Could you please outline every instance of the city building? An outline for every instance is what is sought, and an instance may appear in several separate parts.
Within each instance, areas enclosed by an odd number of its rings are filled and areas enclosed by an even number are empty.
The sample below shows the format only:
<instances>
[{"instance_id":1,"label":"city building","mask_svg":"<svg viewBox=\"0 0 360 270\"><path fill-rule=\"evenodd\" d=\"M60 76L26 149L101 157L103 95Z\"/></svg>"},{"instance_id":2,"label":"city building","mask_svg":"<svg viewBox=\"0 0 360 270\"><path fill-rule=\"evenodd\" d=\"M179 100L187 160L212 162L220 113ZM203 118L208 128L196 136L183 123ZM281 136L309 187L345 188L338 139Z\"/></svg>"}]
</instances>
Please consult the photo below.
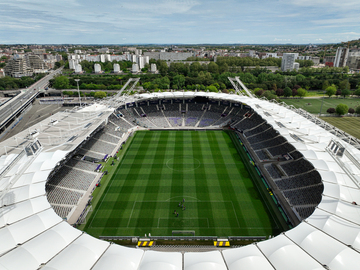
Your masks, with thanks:
<instances>
[{"instance_id":1,"label":"city building","mask_svg":"<svg viewBox=\"0 0 360 270\"><path fill-rule=\"evenodd\" d=\"M28 62L26 59L27 58L18 57L20 58L14 58L10 60L9 61L5 67L4 70L5 75L8 76L15 77L32 76L33 73L31 68L29 67Z\"/></svg>"},{"instance_id":2,"label":"city building","mask_svg":"<svg viewBox=\"0 0 360 270\"><path fill-rule=\"evenodd\" d=\"M105 54L109 53L109 49L107 48L102 48L97 50L99 51L97 52L101 53L105 53Z\"/></svg>"},{"instance_id":3,"label":"city building","mask_svg":"<svg viewBox=\"0 0 360 270\"><path fill-rule=\"evenodd\" d=\"M336 52L334 64L334 67L345 67L347 62L349 52L349 48L339 47L338 47Z\"/></svg>"},{"instance_id":4,"label":"city building","mask_svg":"<svg viewBox=\"0 0 360 270\"><path fill-rule=\"evenodd\" d=\"M335 56L325 56L324 59L324 61L322 62L327 63L332 63L332 67L333 65L335 60Z\"/></svg>"},{"instance_id":5,"label":"city building","mask_svg":"<svg viewBox=\"0 0 360 270\"><path fill-rule=\"evenodd\" d=\"M186 59L193 56L193 52L166 52L160 51L162 52L144 52L144 56L149 56L149 59L161 60L170 61L179 61L188 60Z\"/></svg>"},{"instance_id":6,"label":"city building","mask_svg":"<svg viewBox=\"0 0 360 270\"><path fill-rule=\"evenodd\" d=\"M145 66L145 60L143 56L137 56L137 63L139 67L139 69L143 69Z\"/></svg>"},{"instance_id":7,"label":"city building","mask_svg":"<svg viewBox=\"0 0 360 270\"><path fill-rule=\"evenodd\" d=\"M105 63L103 62L109 61L110 63L111 59L111 58L109 54L101 54L100 57L100 62Z\"/></svg>"},{"instance_id":8,"label":"city building","mask_svg":"<svg viewBox=\"0 0 360 270\"><path fill-rule=\"evenodd\" d=\"M298 71L300 66L300 64L296 62L293 64L293 70L294 70Z\"/></svg>"},{"instance_id":9,"label":"city building","mask_svg":"<svg viewBox=\"0 0 360 270\"><path fill-rule=\"evenodd\" d=\"M132 69L132 73L138 73L139 72L139 68L138 64L134 63L133 62Z\"/></svg>"},{"instance_id":10,"label":"city building","mask_svg":"<svg viewBox=\"0 0 360 270\"><path fill-rule=\"evenodd\" d=\"M282 58L281 69L283 71L290 71L294 69L294 66L295 60L297 57L298 56L294 53L284 53Z\"/></svg>"},{"instance_id":11,"label":"city building","mask_svg":"<svg viewBox=\"0 0 360 270\"><path fill-rule=\"evenodd\" d=\"M157 67L155 63L152 63L150 69L151 72L153 73L157 73Z\"/></svg>"},{"instance_id":12,"label":"city building","mask_svg":"<svg viewBox=\"0 0 360 270\"><path fill-rule=\"evenodd\" d=\"M94 72L97 73L101 73L101 65L99 64L95 64L94 67Z\"/></svg>"},{"instance_id":13,"label":"city building","mask_svg":"<svg viewBox=\"0 0 360 270\"><path fill-rule=\"evenodd\" d=\"M349 51L348 57L346 65L347 66L351 69L353 70L358 69L360 69L360 50L357 49L353 49Z\"/></svg>"},{"instance_id":14,"label":"city building","mask_svg":"<svg viewBox=\"0 0 360 270\"><path fill-rule=\"evenodd\" d=\"M116 64L113 65L114 71L114 73L120 73L121 72L120 65L116 63Z\"/></svg>"},{"instance_id":15,"label":"city building","mask_svg":"<svg viewBox=\"0 0 360 270\"><path fill-rule=\"evenodd\" d=\"M76 64L75 67L75 73L82 73L82 66L80 64Z\"/></svg>"},{"instance_id":16,"label":"city building","mask_svg":"<svg viewBox=\"0 0 360 270\"><path fill-rule=\"evenodd\" d=\"M314 66L318 66L320 63L320 57L311 57L312 62L313 60Z\"/></svg>"},{"instance_id":17,"label":"city building","mask_svg":"<svg viewBox=\"0 0 360 270\"><path fill-rule=\"evenodd\" d=\"M301 60L312 60L312 57L310 56L298 56L298 59Z\"/></svg>"},{"instance_id":18,"label":"city building","mask_svg":"<svg viewBox=\"0 0 360 270\"><path fill-rule=\"evenodd\" d=\"M279 58L278 54L276 53L266 53L265 56L262 57L262 59L271 58ZM250 54L249 55L250 57Z\"/></svg>"},{"instance_id":19,"label":"city building","mask_svg":"<svg viewBox=\"0 0 360 270\"><path fill-rule=\"evenodd\" d=\"M41 55L46 53L46 50L42 48L43 49L32 49L32 52L37 55Z\"/></svg>"},{"instance_id":20,"label":"city building","mask_svg":"<svg viewBox=\"0 0 360 270\"><path fill-rule=\"evenodd\" d=\"M37 55L28 55L27 57L29 65L34 71L34 73L42 73L43 70L45 70L45 64L43 60Z\"/></svg>"}]
</instances>

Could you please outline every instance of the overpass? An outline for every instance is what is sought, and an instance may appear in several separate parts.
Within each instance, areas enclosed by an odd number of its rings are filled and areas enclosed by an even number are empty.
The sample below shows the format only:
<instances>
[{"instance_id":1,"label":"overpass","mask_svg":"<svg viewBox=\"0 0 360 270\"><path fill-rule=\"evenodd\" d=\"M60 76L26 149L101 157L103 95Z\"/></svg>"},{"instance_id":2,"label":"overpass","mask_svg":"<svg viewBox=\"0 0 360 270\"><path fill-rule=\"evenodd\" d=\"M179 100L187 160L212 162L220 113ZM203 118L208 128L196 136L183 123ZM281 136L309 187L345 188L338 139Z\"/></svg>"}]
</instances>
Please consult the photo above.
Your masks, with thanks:
<instances>
[{"instance_id":1,"label":"overpass","mask_svg":"<svg viewBox=\"0 0 360 270\"><path fill-rule=\"evenodd\" d=\"M49 80L53 78L62 72L62 67L53 71L46 76L27 88L18 90L16 91L20 91L20 94L11 99L7 102L0 106L0 134L4 132L6 128L10 126L16 117L20 116L24 110L28 107L37 96L39 92L48 86Z\"/></svg>"}]
</instances>

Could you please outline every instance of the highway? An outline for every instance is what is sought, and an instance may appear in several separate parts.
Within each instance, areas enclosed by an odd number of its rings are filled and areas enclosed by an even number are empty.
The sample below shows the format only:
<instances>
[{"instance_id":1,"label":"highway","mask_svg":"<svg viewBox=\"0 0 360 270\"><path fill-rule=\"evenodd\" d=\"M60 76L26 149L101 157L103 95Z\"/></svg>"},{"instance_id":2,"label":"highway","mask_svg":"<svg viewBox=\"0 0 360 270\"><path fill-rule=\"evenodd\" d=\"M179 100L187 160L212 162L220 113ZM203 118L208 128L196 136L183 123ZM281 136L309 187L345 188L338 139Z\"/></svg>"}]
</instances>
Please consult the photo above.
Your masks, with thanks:
<instances>
[{"instance_id":1,"label":"highway","mask_svg":"<svg viewBox=\"0 0 360 270\"><path fill-rule=\"evenodd\" d=\"M38 95L39 91L44 90L48 86L49 80L53 78L62 72L62 67L58 69L51 72L46 76L29 87L25 89L18 89L22 92L1 106L0 107L0 131L2 132L7 123L9 122L22 110Z\"/></svg>"}]
</instances>

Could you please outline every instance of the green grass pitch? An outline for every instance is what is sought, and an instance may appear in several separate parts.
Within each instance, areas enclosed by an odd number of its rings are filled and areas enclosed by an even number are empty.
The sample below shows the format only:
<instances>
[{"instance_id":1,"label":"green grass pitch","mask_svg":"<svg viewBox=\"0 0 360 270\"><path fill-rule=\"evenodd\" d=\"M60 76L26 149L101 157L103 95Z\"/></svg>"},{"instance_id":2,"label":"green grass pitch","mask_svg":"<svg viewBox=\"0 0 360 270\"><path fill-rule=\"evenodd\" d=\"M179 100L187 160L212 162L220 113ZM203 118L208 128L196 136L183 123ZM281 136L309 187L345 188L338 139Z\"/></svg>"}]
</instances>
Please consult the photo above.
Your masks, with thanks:
<instances>
[{"instance_id":1,"label":"green grass pitch","mask_svg":"<svg viewBox=\"0 0 360 270\"><path fill-rule=\"evenodd\" d=\"M356 117L321 117L321 119L342 130L359 139L360 139L360 118Z\"/></svg>"},{"instance_id":2,"label":"green grass pitch","mask_svg":"<svg viewBox=\"0 0 360 270\"><path fill-rule=\"evenodd\" d=\"M194 230L197 236L265 236L279 233L279 228L261 199L229 135L223 131L138 131L134 136L123 158L119 163L115 173L108 184L99 202L88 220L84 230L93 236L140 236L150 233L154 236L170 236L173 230ZM178 205L184 200L185 210L181 209ZM174 211L178 211L179 217L175 216Z\"/></svg>"},{"instance_id":3,"label":"green grass pitch","mask_svg":"<svg viewBox=\"0 0 360 270\"><path fill-rule=\"evenodd\" d=\"M326 114L327 109L332 108L336 108L337 105L341 103L346 104L349 108L353 108L354 109L359 106L360 106L360 99L358 98L345 98L347 99L332 97L331 98L327 98L323 99L324 98L304 99L281 99L281 102L282 101L289 105L292 105L297 108L301 108L313 114L320 114L321 104L323 104L322 109L322 114Z\"/></svg>"}]
</instances>

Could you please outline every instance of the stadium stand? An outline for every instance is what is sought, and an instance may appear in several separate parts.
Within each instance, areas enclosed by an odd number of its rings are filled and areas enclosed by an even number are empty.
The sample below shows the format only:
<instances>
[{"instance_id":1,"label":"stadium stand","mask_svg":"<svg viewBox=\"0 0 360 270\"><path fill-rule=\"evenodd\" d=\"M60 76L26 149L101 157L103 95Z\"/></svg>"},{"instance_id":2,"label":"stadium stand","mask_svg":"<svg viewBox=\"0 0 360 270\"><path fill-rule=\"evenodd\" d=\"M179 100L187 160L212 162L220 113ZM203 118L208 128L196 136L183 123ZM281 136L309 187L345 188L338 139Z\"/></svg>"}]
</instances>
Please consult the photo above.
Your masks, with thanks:
<instances>
[{"instance_id":1,"label":"stadium stand","mask_svg":"<svg viewBox=\"0 0 360 270\"><path fill-rule=\"evenodd\" d=\"M323 187L324 188L322 184L317 184L319 185L307 187L290 190L287 190L283 191L284 196L288 199L289 203L293 206L304 205L318 205L320 202L322 197L321 195L323 191Z\"/></svg>"},{"instance_id":2,"label":"stadium stand","mask_svg":"<svg viewBox=\"0 0 360 270\"><path fill-rule=\"evenodd\" d=\"M105 154L99 153L97 153L93 151L82 149L80 149L77 153L83 156L87 156L95 159L102 160L105 156Z\"/></svg>"},{"instance_id":3,"label":"stadium stand","mask_svg":"<svg viewBox=\"0 0 360 270\"><path fill-rule=\"evenodd\" d=\"M271 128L272 127L268 124L264 122L265 123L263 123L256 127L246 131L245 133L244 131L244 135L247 137L251 137L249 136L255 135L262 132L266 131L266 130Z\"/></svg>"},{"instance_id":4,"label":"stadium stand","mask_svg":"<svg viewBox=\"0 0 360 270\"><path fill-rule=\"evenodd\" d=\"M98 166L98 164L85 161L72 158L66 164L66 166L77 168L84 170L91 171L95 171Z\"/></svg>"},{"instance_id":5,"label":"stadium stand","mask_svg":"<svg viewBox=\"0 0 360 270\"><path fill-rule=\"evenodd\" d=\"M89 187L96 177L97 173L89 173L82 170L76 169L69 167L64 166L66 167L63 167L49 180L47 184L72 189L86 191Z\"/></svg>"},{"instance_id":6,"label":"stadium stand","mask_svg":"<svg viewBox=\"0 0 360 270\"><path fill-rule=\"evenodd\" d=\"M271 147L275 145L278 145L283 143L287 140L281 136L279 136L272 139L270 139L257 143L253 143L252 146L253 150L258 150Z\"/></svg>"},{"instance_id":7,"label":"stadium stand","mask_svg":"<svg viewBox=\"0 0 360 270\"><path fill-rule=\"evenodd\" d=\"M294 151L290 153L291 157L295 160L302 158L303 158L303 156L300 152L295 150L296 151Z\"/></svg>"},{"instance_id":8,"label":"stadium stand","mask_svg":"<svg viewBox=\"0 0 360 270\"><path fill-rule=\"evenodd\" d=\"M188 105L188 109L186 113L185 120L185 126L195 126L203 114L204 112L202 109L204 105L204 104L189 103Z\"/></svg>"},{"instance_id":9,"label":"stadium stand","mask_svg":"<svg viewBox=\"0 0 360 270\"><path fill-rule=\"evenodd\" d=\"M261 150L257 150L259 151L255 151L256 155L258 156L259 160L263 160L268 159L268 156Z\"/></svg>"},{"instance_id":10,"label":"stadium stand","mask_svg":"<svg viewBox=\"0 0 360 270\"><path fill-rule=\"evenodd\" d=\"M106 132L100 132L95 135L94 134L94 138L102 141L109 142L115 144L117 144L120 138L115 135L111 135L107 134L107 129Z\"/></svg>"},{"instance_id":11,"label":"stadium stand","mask_svg":"<svg viewBox=\"0 0 360 270\"><path fill-rule=\"evenodd\" d=\"M127 121L125 121L123 117L120 117L118 118L112 115L111 117L110 115L109 121L110 121L116 125L116 126L120 127L125 130L127 130L133 127L134 127L134 125Z\"/></svg>"},{"instance_id":12,"label":"stadium stand","mask_svg":"<svg viewBox=\"0 0 360 270\"><path fill-rule=\"evenodd\" d=\"M97 140L93 138L91 138L82 148L86 150L91 150L96 152L105 154L109 154L113 151L116 146L116 145Z\"/></svg>"},{"instance_id":13,"label":"stadium stand","mask_svg":"<svg viewBox=\"0 0 360 270\"><path fill-rule=\"evenodd\" d=\"M265 168L273 179L281 178L282 175L281 174L276 166L272 164L271 164L267 166L265 166Z\"/></svg>"},{"instance_id":14,"label":"stadium stand","mask_svg":"<svg viewBox=\"0 0 360 270\"><path fill-rule=\"evenodd\" d=\"M272 156L276 156L286 154L294 150L295 148L290 144L286 142L280 145L272 147L267 148L267 149Z\"/></svg>"},{"instance_id":15,"label":"stadium stand","mask_svg":"<svg viewBox=\"0 0 360 270\"><path fill-rule=\"evenodd\" d=\"M258 126L259 125L264 123L266 121L264 120L263 120L261 116L260 117L257 113L253 113L250 117L246 117L240 122L233 127L246 131L245 130L253 128Z\"/></svg>"},{"instance_id":16,"label":"stadium stand","mask_svg":"<svg viewBox=\"0 0 360 270\"><path fill-rule=\"evenodd\" d=\"M274 129L271 128L267 130L258 134L247 138L247 139L250 144L254 144L260 142L271 139L279 135Z\"/></svg>"},{"instance_id":17,"label":"stadium stand","mask_svg":"<svg viewBox=\"0 0 360 270\"><path fill-rule=\"evenodd\" d=\"M46 187L47 198L49 202L49 203L54 204L77 205L77 204L79 200L83 195L83 193L76 191L71 190L62 188L57 186L47 184Z\"/></svg>"},{"instance_id":18,"label":"stadium stand","mask_svg":"<svg viewBox=\"0 0 360 270\"><path fill-rule=\"evenodd\" d=\"M321 178L320 174L316 171L313 171L285 179L276 180L274 181L280 190L284 190L300 188L308 186L316 185L321 183Z\"/></svg>"},{"instance_id":19,"label":"stadium stand","mask_svg":"<svg viewBox=\"0 0 360 270\"><path fill-rule=\"evenodd\" d=\"M295 161L294 161L283 164L280 165L287 175L291 176L304 173L314 169L313 165L311 163L304 159L300 159Z\"/></svg>"},{"instance_id":20,"label":"stadium stand","mask_svg":"<svg viewBox=\"0 0 360 270\"><path fill-rule=\"evenodd\" d=\"M53 204L52 207L57 214L59 216L63 218L66 218L71 211L74 207L75 206L62 206Z\"/></svg>"}]
</instances>

